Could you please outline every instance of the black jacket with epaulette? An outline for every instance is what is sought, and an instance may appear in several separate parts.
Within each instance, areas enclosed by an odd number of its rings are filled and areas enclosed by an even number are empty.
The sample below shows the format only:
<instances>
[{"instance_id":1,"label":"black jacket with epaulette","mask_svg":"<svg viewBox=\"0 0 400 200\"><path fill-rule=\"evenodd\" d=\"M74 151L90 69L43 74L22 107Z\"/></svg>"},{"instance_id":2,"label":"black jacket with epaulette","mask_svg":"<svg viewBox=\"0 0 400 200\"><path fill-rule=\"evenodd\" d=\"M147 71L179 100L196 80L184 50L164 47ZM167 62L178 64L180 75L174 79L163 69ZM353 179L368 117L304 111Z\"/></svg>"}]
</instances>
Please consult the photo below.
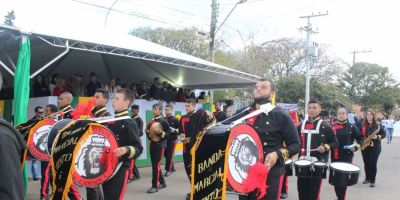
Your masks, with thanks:
<instances>
[{"instance_id":1,"label":"black jacket with epaulette","mask_svg":"<svg viewBox=\"0 0 400 200\"><path fill-rule=\"evenodd\" d=\"M338 142L337 147L333 150L331 152L331 159L334 161L345 161L350 159L353 158L354 154L352 150L343 148L346 146L351 145L355 142L357 142L356 150L358 150L363 142L363 139L361 133L357 127L355 125L351 124L346 120L345 122L337 122L337 123L333 125L333 129L336 136Z\"/></svg>"},{"instance_id":2,"label":"black jacket with epaulette","mask_svg":"<svg viewBox=\"0 0 400 200\"><path fill-rule=\"evenodd\" d=\"M164 147L164 149L167 145L167 140L170 134L170 130L169 125L166 119L165 119L160 116L158 117L156 117L149 122L146 127L146 134L148 138L151 142L153 142L149 136L150 127L151 127L153 123L157 122L161 124L163 129L162 132L161 139L157 142L155 143L161 143L162 147Z\"/></svg>"},{"instance_id":3,"label":"black jacket with epaulette","mask_svg":"<svg viewBox=\"0 0 400 200\"><path fill-rule=\"evenodd\" d=\"M133 119L130 118L122 120L114 121L108 123L108 127L114 134L118 143L118 147L126 147L129 151L119 159L123 162L122 167L126 167L129 168L131 163L131 159L136 159L142 153L143 149L140 138L138 128L136 123ZM123 111L115 113L115 117L119 117L128 116L128 110Z\"/></svg>"},{"instance_id":4,"label":"black jacket with epaulette","mask_svg":"<svg viewBox=\"0 0 400 200\"><path fill-rule=\"evenodd\" d=\"M107 110L105 106L97 106L99 107L95 107L91 112L93 116L94 115L96 118L103 117L108 117L112 115L107 111Z\"/></svg>"},{"instance_id":5,"label":"black jacket with epaulette","mask_svg":"<svg viewBox=\"0 0 400 200\"><path fill-rule=\"evenodd\" d=\"M68 106L61 107L59 113L60 111L60 115L59 120L64 119L71 119L73 118L72 113L73 109L71 105L66 105Z\"/></svg>"},{"instance_id":6,"label":"black jacket with epaulette","mask_svg":"<svg viewBox=\"0 0 400 200\"><path fill-rule=\"evenodd\" d=\"M167 116L165 118L167 121L169 125L169 127L170 127L176 130L176 132L172 131L171 130L170 135L168 139L169 140L177 140L179 129L180 125L179 127L179 121L175 116L171 115Z\"/></svg>"}]
</instances>

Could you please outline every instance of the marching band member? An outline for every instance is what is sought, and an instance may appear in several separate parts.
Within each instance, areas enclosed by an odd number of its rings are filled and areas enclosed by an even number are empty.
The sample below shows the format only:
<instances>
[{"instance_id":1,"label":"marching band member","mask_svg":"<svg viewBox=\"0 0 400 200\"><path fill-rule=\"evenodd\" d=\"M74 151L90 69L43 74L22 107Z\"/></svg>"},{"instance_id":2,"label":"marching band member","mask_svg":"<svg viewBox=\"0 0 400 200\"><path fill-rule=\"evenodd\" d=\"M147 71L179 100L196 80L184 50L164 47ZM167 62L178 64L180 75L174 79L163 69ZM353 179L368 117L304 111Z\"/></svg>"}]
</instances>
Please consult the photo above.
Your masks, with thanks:
<instances>
[{"instance_id":1,"label":"marching band member","mask_svg":"<svg viewBox=\"0 0 400 200\"><path fill-rule=\"evenodd\" d=\"M173 159L178 137L176 136L179 132L179 120L172 114L173 112L173 105L170 104L165 107L165 118L167 121L169 125L171 132L167 140L167 147L165 150L165 154L164 154L166 161L165 168L166 172L165 173L165 177L167 177L175 170L174 167Z\"/></svg>"},{"instance_id":2,"label":"marching band member","mask_svg":"<svg viewBox=\"0 0 400 200\"><path fill-rule=\"evenodd\" d=\"M136 122L139 129L140 137L144 136L143 135L143 124L144 124L142 119L139 114L139 105L132 105L131 107L132 115L132 119ZM140 174L136 164L136 160L133 161L132 173L130 179L130 181L132 181L140 179Z\"/></svg>"},{"instance_id":3,"label":"marching band member","mask_svg":"<svg viewBox=\"0 0 400 200\"><path fill-rule=\"evenodd\" d=\"M160 166L167 140L170 132L168 122L162 118L162 104L158 103L153 105L153 112L154 118L147 124L146 129L146 133L150 141L150 154L152 166L152 187L146 193L154 193L159 191L157 190L167 187L166 183L161 171L161 166ZM160 141L153 141L149 135L151 126L157 122L162 125L162 129L157 129L156 134L160 137Z\"/></svg>"},{"instance_id":4,"label":"marching band member","mask_svg":"<svg viewBox=\"0 0 400 200\"><path fill-rule=\"evenodd\" d=\"M372 138L371 145L362 150L362 154L364 165L365 172L366 176L365 181L364 179L363 184L367 184L370 183L370 187L375 187L375 182L377 171L377 164L379 156L381 152L381 140L386 137L385 129L379 125L375 117L375 113L370 110L368 110L364 121L361 128L362 136L365 141L374 132L378 131Z\"/></svg>"},{"instance_id":5,"label":"marching band member","mask_svg":"<svg viewBox=\"0 0 400 200\"><path fill-rule=\"evenodd\" d=\"M217 111L213 112L214 117L215 117L217 122L220 122L226 119L227 118L225 113L221 109L220 103L216 103L214 104L215 108L215 110Z\"/></svg>"},{"instance_id":6,"label":"marching band member","mask_svg":"<svg viewBox=\"0 0 400 200\"><path fill-rule=\"evenodd\" d=\"M73 118L72 113L73 109L71 105L73 98L72 94L69 92L64 92L59 96L58 101L58 103L60 108L59 111L60 113L59 120L64 119L71 119ZM76 200L82 199L80 194L75 185L76 184L72 184L68 193L68 197L71 199L78 199Z\"/></svg>"},{"instance_id":7,"label":"marching band member","mask_svg":"<svg viewBox=\"0 0 400 200\"><path fill-rule=\"evenodd\" d=\"M143 149L139 135L139 130L136 123L133 119L129 118L130 119L124 119L113 122L109 122L108 127L114 134L117 140L119 148L115 149L114 155L118 157L122 165L113 177L105 182L102 186L105 200L110 200L123 199L129 175L131 160L136 158L142 153ZM115 117L129 116L128 109L134 100L133 94L130 90L126 89L118 89L115 94L112 101L112 106L115 112Z\"/></svg>"},{"instance_id":8,"label":"marching band member","mask_svg":"<svg viewBox=\"0 0 400 200\"><path fill-rule=\"evenodd\" d=\"M298 126L298 131L301 139L302 149L305 150L301 152L303 157L306 153L307 140L308 134L302 132L301 127L304 125L305 130L315 130L319 127L316 134L311 134L311 143L310 145L311 149L316 149L316 151L312 151L310 154L311 157L315 157L318 161L327 162L328 160L330 150L336 147L337 141L332 129L328 122L321 119L319 115L321 112L321 106L319 102L314 100L310 100L308 104L308 119ZM299 200L318 200L320 195L320 191L322 182L322 178L314 178L298 177L297 185L299 197Z\"/></svg>"},{"instance_id":9,"label":"marching band member","mask_svg":"<svg viewBox=\"0 0 400 200\"><path fill-rule=\"evenodd\" d=\"M334 124L333 129L337 139L338 143L337 147L331 151L331 162L341 162L352 163L353 158L354 154L353 152L358 150L360 148L360 144L362 144L362 136L358 128L354 125L348 122L348 111L345 107L340 107L337 111L337 122ZM345 200L347 187L339 187L335 186L335 193L339 200ZM357 145L348 149L348 147L352 146L355 141L357 142Z\"/></svg>"},{"instance_id":10,"label":"marching band member","mask_svg":"<svg viewBox=\"0 0 400 200\"><path fill-rule=\"evenodd\" d=\"M296 154L300 152L300 140L296 130L296 128L288 113L280 108L274 107L268 114L262 113L247 120L248 123L254 126L261 140L263 147L265 161L264 162L266 166L270 169L267 180L267 186L268 186L266 194L262 199L265 200L275 200L280 198L280 196L284 171L285 161ZM271 103L271 99L275 92L275 86L272 80L261 79L261 80L257 82L254 92L255 97L255 101L252 107L246 111L248 114L266 104ZM257 195L255 191L245 195L240 195L238 199L243 200L257 199ZM284 147L284 143L286 144L286 148Z\"/></svg>"},{"instance_id":11,"label":"marching band member","mask_svg":"<svg viewBox=\"0 0 400 200\"><path fill-rule=\"evenodd\" d=\"M48 195L50 182L52 179L51 166L49 161L41 161L41 175L42 179L41 180L40 195L40 199L43 200L48 198ZM57 116L55 115L58 111L58 109L56 105L52 104L48 104L45 108L44 112L46 117L56 120Z\"/></svg>"},{"instance_id":12,"label":"marching band member","mask_svg":"<svg viewBox=\"0 0 400 200\"><path fill-rule=\"evenodd\" d=\"M109 99L109 94L106 90L99 88L100 89L96 89L94 96L95 101L94 102L94 106L95 106L91 112L93 116L97 118L102 117L107 117L112 115L107 111L106 106ZM87 193L87 199L94 200L103 200L104 198L103 194L100 188L101 187L95 187L91 188L87 187L86 189Z\"/></svg>"}]
</instances>

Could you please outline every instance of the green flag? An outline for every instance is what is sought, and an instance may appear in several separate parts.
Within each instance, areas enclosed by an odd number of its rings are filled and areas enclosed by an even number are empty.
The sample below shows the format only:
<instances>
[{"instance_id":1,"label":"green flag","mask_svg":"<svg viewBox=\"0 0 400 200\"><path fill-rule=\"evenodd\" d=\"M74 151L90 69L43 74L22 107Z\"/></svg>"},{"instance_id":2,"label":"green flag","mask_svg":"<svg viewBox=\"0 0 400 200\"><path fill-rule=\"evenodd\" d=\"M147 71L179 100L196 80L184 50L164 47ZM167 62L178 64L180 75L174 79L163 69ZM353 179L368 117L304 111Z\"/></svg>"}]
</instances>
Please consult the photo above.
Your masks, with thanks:
<instances>
[{"instance_id":1,"label":"green flag","mask_svg":"<svg viewBox=\"0 0 400 200\"><path fill-rule=\"evenodd\" d=\"M27 121L27 112L29 99L30 87L30 64L31 56L30 45L30 41L28 36L22 35L22 41L21 46L18 57L18 61L14 78L14 124L18 125ZM24 174L23 172L24 180L25 196L27 195L28 181L28 177L27 168L28 167L24 166Z\"/></svg>"}]
</instances>

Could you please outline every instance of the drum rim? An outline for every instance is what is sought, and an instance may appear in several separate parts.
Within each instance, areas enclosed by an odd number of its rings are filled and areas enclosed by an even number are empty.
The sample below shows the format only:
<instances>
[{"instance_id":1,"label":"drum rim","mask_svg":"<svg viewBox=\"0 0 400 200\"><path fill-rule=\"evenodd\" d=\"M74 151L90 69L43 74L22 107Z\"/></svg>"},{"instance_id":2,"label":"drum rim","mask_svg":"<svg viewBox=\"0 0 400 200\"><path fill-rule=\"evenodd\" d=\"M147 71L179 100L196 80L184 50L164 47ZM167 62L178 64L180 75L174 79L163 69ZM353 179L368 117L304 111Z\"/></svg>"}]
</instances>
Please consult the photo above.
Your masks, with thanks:
<instances>
[{"instance_id":1,"label":"drum rim","mask_svg":"<svg viewBox=\"0 0 400 200\"><path fill-rule=\"evenodd\" d=\"M299 166L309 166L313 164L310 160L303 159L299 159L295 161L294 160L294 165ZM305 165L298 164L298 162L309 162L309 164L305 164Z\"/></svg>"},{"instance_id":2,"label":"drum rim","mask_svg":"<svg viewBox=\"0 0 400 200\"><path fill-rule=\"evenodd\" d=\"M341 171L345 172L358 173L362 170L361 169L360 167L356 165L351 163L341 162L332 162L331 164L330 162L329 168L335 171ZM358 170L346 170L335 168L336 167L331 165L333 164L335 165L337 164L341 164L350 165L358 168L356 169Z\"/></svg>"}]
</instances>

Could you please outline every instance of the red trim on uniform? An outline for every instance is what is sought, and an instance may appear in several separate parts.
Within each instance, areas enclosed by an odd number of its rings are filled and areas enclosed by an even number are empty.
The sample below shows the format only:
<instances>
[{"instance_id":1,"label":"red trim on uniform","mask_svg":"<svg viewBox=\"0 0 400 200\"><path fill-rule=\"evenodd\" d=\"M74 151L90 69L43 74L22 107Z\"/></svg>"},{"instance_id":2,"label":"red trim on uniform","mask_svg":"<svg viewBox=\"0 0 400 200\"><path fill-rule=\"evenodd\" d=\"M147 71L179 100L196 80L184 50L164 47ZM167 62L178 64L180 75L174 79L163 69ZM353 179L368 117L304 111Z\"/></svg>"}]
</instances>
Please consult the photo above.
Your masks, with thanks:
<instances>
[{"instance_id":1,"label":"red trim on uniform","mask_svg":"<svg viewBox=\"0 0 400 200\"><path fill-rule=\"evenodd\" d=\"M120 194L119 200L123 200L124 194L126 189L128 177L130 176L128 176L129 174L129 170L126 170L125 175L124 181L123 188Z\"/></svg>"},{"instance_id":2,"label":"red trim on uniform","mask_svg":"<svg viewBox=\"0 0 400 200\"><path fill-rule=\"evenodd\" d=\"M133 178L134 174L133 175L133 171L135 164L135 160L133 159L132 158L131 163L129 170L130 174L129 173L129 178Z\"/></svg>"},{"instance_id":3,"label":"red trim on uniform","mask_svg":"<svg viewBox=\"0 0 400 200\"><path fill-rule=\"evenodd\" d=\"M41 194L43 198L46 198L48 194L47 193L46 191L48 187L49 183L49 171L51 164L50 166L50 162L48 162L48 166L47 164L44 176L44 182L43 182Z\"/></svg>"},{"instance_id":4,"label":"red trim on uniform","mask_svg":"<svg viewBox=\"0 0 400 200\"><path fill-rule=\"evenodd\" d=\"M288 191L288 176L284 176L284 181L285 185L282 187L285 187L286 194Z\"/></svg>"},{"instance_id":5,"label":"red trim on uniform","mask_svg":"<svg viewBox=\"0 0 400 200\"><path fill-rule=\"evenodd\" d=\"M306 123L305 128L306 129L314 129L315 127L314 128L314 123Z\"/></svg>"},{"instance_id":6,"label":"red trim on uniform","mask_svg":"<svg viewBox=\"0 0 400 200\"><path fill-rule=\"evenodd\" d=\"M339 159L339 147L336 147L334 150L334 159L337 160ZM336 137L336 133L338 129L342 129L343 127L343 125L338 125L340 124L333 126L333 131Z\"/></svg>"},{"instance_id":7,"label":"red trim on uniform","mask_svg":"<svg viewBox=\"0 0 400 200\"><path fill-rule=\"evenodd\" d=\"M156 188L158 188L160 175L161 169L161 161L164 154L164 150L166 149L162 148L162 151L161 156L158 163L157 178L156 184Z\"/></svg>"},{"instance_id":8,"label":"red trim on uniform","mask_svg":"<svg viewBox=\"0 0 400 200\"><path fill-rule=\"evenodd\" d=\"M82 199L82 196L81 198L80 194L76 188L74 184L72 184L70 188L70 192L74 195L76 199Z\"/></svg>"},{"instance_id":9,"label":"red trim on uniform","mask_svg":"<svg viewBox=\"0 0 400 200\"><path fill-rule=\"evenodd\" d=\"M285 175L280 175L279 182L279 186L277 196L277 200L280 200L281 193L282 187L284 176Z\"/></svg>"},{"instance_id":10,"label":"red trim on uniform","mask_svg":"<svg viewBox=\"0 0 400 200\"><path fill-rule=\"evenodd\" d=\"M302 148L301 155L304 156L305 156L305 152L306 154L305 149L305 134L303 133L301 133L301 138Z\"/></svg>"},{"instance_id":11,"label":"red trim on uniform","mask_svg":"<svg viewBox=\"0 0 400 200\"><path fill-rule=\"evenodd\" d=\"M175 150L177 143L178 142L174 141L173 144L171 158L170 166L169 167L169 171L171 172L172 171L173 161Z\"/></svg>"},{"instance_id":12,"label":"red trim on uniform","mask_svg":"<svg viewBox=\"0 0 400 200\"><path fill-rule=\"evenodd\" d=\"M362 127L362 135L364 139L367 138L366 129L367 128L365 124L363 124Z\"/></svg>"},{"instance_id":13,"label":"red trim on uniform","mask_svg":"<svg viewBox=\"0 0 400 200\"><path fill-rule=\"evenodd\" d=\"M316 199L320 200L320 196L322 187L322 182L323 184L322 178L320 181L320 185L318 193L318 198Z\"/></svg>"},{"instance_id":14,"label":"red trim on uniform","mask_svg":"<svg viewBox=\"0 0 400 200\"><path fill-rule=\"evenodd\" d=\"M182 129L186 136L185 123L186 123L190 121L190 118L188 117L182 117L181 121L181 125Z\"/></svg>"},{"instance_id":15,"label":"red trim on uniform","mask_svg":"<svg viewBox=\"0 0 400 200\"><path fill-rule=\"evenodd\" d=\"M259 115L255 116L254 116L246 120L247 123L251 125L254 125L255 122L258 116ZM255 110L253 110L249 112L249 114L253 112L255 112Z\"/></svg>"}]
</instances>

